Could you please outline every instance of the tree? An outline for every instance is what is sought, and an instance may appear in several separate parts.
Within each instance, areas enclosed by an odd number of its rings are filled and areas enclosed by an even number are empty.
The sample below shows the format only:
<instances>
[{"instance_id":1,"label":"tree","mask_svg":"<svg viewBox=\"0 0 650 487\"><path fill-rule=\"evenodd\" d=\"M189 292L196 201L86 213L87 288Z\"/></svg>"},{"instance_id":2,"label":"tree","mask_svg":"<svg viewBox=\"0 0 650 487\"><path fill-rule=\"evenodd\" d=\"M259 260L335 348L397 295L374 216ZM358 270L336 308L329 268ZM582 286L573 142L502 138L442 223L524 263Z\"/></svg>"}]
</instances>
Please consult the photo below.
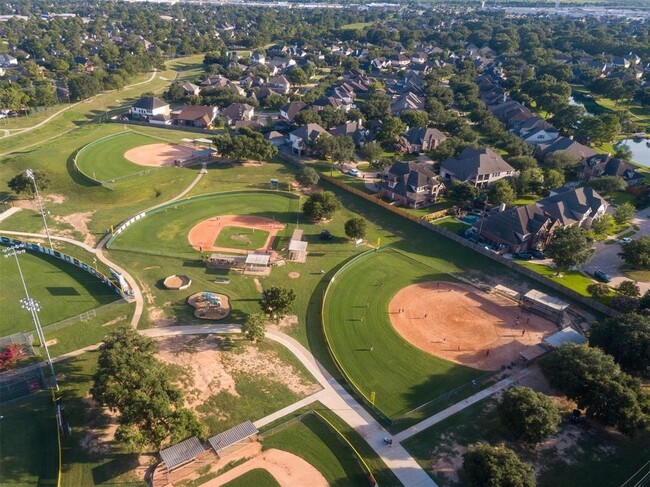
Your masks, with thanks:
<instances>
[{"instance_id":1,"label":"tree","mask_svg":"<svg viewBox=\"0 0 650 487\"><path fill-rule=\"evenodd\" d=\"M390 104L390 98L383 92L376 92L369 97L362 106L361 109L367 119L384 119L384 117L388 116Z\"/></svg>"},{"instance_id":2,"label":"tree","mask_svg":"<svg viewBox=\"0 0 650 487\"><path fill-rule=\"evenodd\" d=\"M624 202L615 209L614 214L614 219L617 224L621 225L629 223L634 217L636 210L633 204L629 202Z\"/></svg>"},{"instance_id":3,"label":"tree","mask_svg":"<svg viewBox=\"0 0 650 487\"><path fill-rule=\"evenodd\" d=\"M586 289L589 294L595 299L603 298L610 294L610 287L603 283L593 283L588 285Z\"/></svg>"},{"instance_id":4,"label":"tree","mask_svg":"<svg viewBox=\"0 0 650 487\"><path fill-rule=\"evenodd\" d=\"M525 195L531 193L540 193L544 179L544 175L541 169L537 168L531 169L524 169L516 180L517 191L519 195Z\"/></svg>"},{"instance_id":5,"label":"tree","mask_svg":"<svg viewBox=\"0 0 650 487\"><path fill-rule=\"evenodd\" d=\"M330 191L319 191L311 194L303 205L303 213L310 219L316 221L331 218L333 215L341 206L340 202L334 193Z\"/></svg>"},{"instance_id":6,"label":"tree","mask_svg":"<svg viewBox=\"0 0 650 487\"><path fill-rule=\"evenodd\" d=\"M641 295L639 286L634 281L628 280L624 280L617 286L616 291L618 295L623 296L630 298L639 298Z\"/></svg>"},{"instance_id":7,"label":"tree","mask_svg":"<svg viewBox=\"0 0 650 487\"><path fill-rule=\"evenodd\" d=\"M516 198L516 194L510 182L504 179L502 179L495 182L490 188L488 195L489 201L494 204L499 205L503 203L507 205L511 204Z\"/></svg>"},{"instance_id":8,"label":"tree","mask_svg":"<svg viewBox=\"0 0 650 487\"><path fill-rule=\"evenodd\" d=\"M378 142L373 141L365 144L359 151L361 157L366 160L371 164L376 163L380 158L383 153L383 150Z\"/></svg>"},{"instance_id":9,"label":"tree","mask_svg":"<svg viewBox=\"0 0 650 487\"><path fill-rule=\"evenodd\" d=\"M635 239L628 243L621 244L622 250L618 255L629 265L639 268L646 269L650 269L650 237L642 236L641 238Z\"/></svg>"},{"instance_id":10,"label":"tree","mask_svg":"<svg viewBox=\"0 0 650 487\"><path fill-rule=\"evenodd\" d=\"M468 183L455 181L448 187L449 191L449 197L459 202L465 202L472 201L478 194L478 189L474 186Z\"/></svg>"},{"instance_id":11,"label":"tree","mask_svg":"<svg viewBox=\"0 0 650 487\"><path fill-rule=\"evenodd\" d=\"M467 451L463 456L463 463L462 472L469 485L485 487L532 487L536 485L534 472L531 466L521 461L513 450L502 446L492 446L485 444L477 444L469 447Z\"/></svg>"},{"instance_id":12,"label":"tree","mask_svg":"<svg viewBox=\"0 0 650 487\"><path fill-rule=\"evenodd\" d=\"M319 182L320 177L319 173L311 167L303 167L296 175L296 179L301 185L306 186L311 186Z\"/></svg>"},{"instance_id":13,"label":"tree","mask_svg":"<svg viewBox=\"0 0 650 487\"><path fill-rule=\"evenodd\" d=\"M553 234L550 241L545 248L546 255L550 257L558 268L562 270L567 270L572 267L586 263L592 256L594 252L592 248L592 240L589 236L586 230L578 226L570 226L557 229Z\"/></svg>"},{"instance_id":14,"label":"tree","mask_svg":"<svg viewBox=\"0 0 650 487\"><path fill-rule=\"evenodd\" d=\"M615 150L614 156L625 161L630 162L633 156L631 148L627 145L620 143L614 146Z\"/></svg>"},{"instance_id":15,"label":"tree","mask_svg":"<svg viewBox=\"0 0 650 487\"><path fill-rule=\"evenodd\" d=\"M156 358L157 346L153 339L141 335L130 326L124 325L107 335L100 349L97 372L93 376L92 396L100 404L118 413L118 427L115 438L124 443L133 451L140 451L149 447L159 449L163 444L184 439L189 436L202 434L202 427L193 413L183 407L183 396L178 387L173 384L169 368Z\"/></svg>"},{"instance_id":16,"label":"tree","mask_svg":"<svg viewBox=\"0 0 650 487\"><path fill-rule=\"evenodd\" d=\"M259 303L263 313L273 319L279 319L286 315L290 311L296 296L295 290L278 286L273 286L263 291L262 296Z\"/></svg>"},{"instance_id":17,"label":"tree","mask_svg":"<svg viewBox=\"0 0 650 487\"><path fill-rule=\"evenodd\" d=\"M580 126L579 133L582 137L592 141L600 146L601 144L612 142L621 130L621 125L619 119L615 114L606 113L594 116L588 116L584 118Z\"/></svg>"},{"instance_id":18,"label":"tree","mask_svg":"<svg viewBox=\"0 0 650 487\"><path fill-rule=\"evenodd\" d=\"M429 120L427 112L420 110L403 110L400 115L400 119L409 127L427 127Z\"/></svg>"},{"instance_id":19,"label":"tree","mask_svg":"<svg viewBox=\"0 0 650 487\"><path fill-rule=\"evenodd\" d=\"M517 156L513 157L509 157L507 161L511 166L517 170L522 171L528 169L533 169L538 167L537 161L534 157L530 156Z\"/></svg>"},{"instance_id":20,"label":"tree","mask_svg":"<svg viewBox=\"0 0 650 487\"><path fill-rule=\"evenodd\" d=\"M617 363L627 372L640 375L646 378L650 377L650 317L635 313L627 313L619 317L605 319L593 325L590 331L589 340L590 345L598 347L608 354L612 355Z\"/></svg>"},{"instance_id":21,"label":"tree","mask_svg":"<svg viewBox=\"0 0 650 487\"><path fill-rule=\"evenodd\" d=\"M241 331L248 340L252 341L259 342L263 341L265 334L265 316L262 314L257 313L249 315L242 325Z\"/></svg>"},{"instance_id":22,"label":"tree","mask_svg":"<svg viewBox=\"0 0 650 487\"><path fill-rule=\"evenodd\" d=\"M239 129L240 135L225 134L216 136L213 141L218 152L224 157L236 160L246 160L250 159L257 160L270 160L276 155L278 151L277 147L266 141L261 133L254 131L246 127Z\"/></svg>"},{"instance_id":23,"label":"tree","mask_svg":"<svg viewBox=\"0 0 650 487\"><path fill-rule=\"evenodd\" d=\"M561 418L558 408L551 398L544 394L525 387L512 387L505 392L497 408L501 422L515 438L530 444L538 443L548 436L555 434Z\"/></svg>"},{"instance_id":24,"label":"tree","mask_svg":"<svg viewBox=\"0 0 650 487\"><path fill-rule=\"evenodd\" d=\"M565 181L565 177L564 173L554 169L546 168L544 171L544 184L547 189L551 189L561 187Z\"/></svg>"},{"instance_id":25,"label":"tree","mask_svg":"<svg viewBox=\"0 0 650 487\"><path fill-rule=\"evenodd\" d=\"M344 225L345 233L349 238L356 239L361 239L365 237L367 229L367 223L365 219L357 217L350 219L346 221Z\"/></svg>"},{"instance_id":26,"label":"tree","mask_svg":"<svg viewBox=\"0 0 650 487\"><path fill-rule=\"evenodd\" d=\"M592 221L591 229L596 235L604 237L610 234L614 230L615 226L615 222L613 216L609 214L604 214L597 218Z\"/></svg>"},{"instance_id":27,"label":"tree","mask_svg":"<svg viewBox=\"0 0 650 487\"><path fill-rule=\"evenodd\" d=\"M296 66L291 69L287 74L287 76L293 85L303 85L308 82L308 78L306 72L301 68Z\"/></svg>"},{"instance_id":28,"label":"tree","mask_svg":"<svg viewBox=\"0 0 650 487\"><path fill-rule=\"evenodd\" d=\"M550 169L555 169L565 174L572 172L579 162L579 158L575 155L568 152L559 151L548 155L544 160L546 167Z\"/></svg>"},{"instance_id":29,"label":"tree","mask_svg":"<svg viewBox=\"0 0 650 487\"><path fill-rule=\"evenodd\" d=\"M616 191L620 191L626 188L626 184L622 177L616 176L600 176L589 181L588 186L592 188L599 193L605 196L610 194Z\"/></svg>"},{"instance_id":30,"label":"tree","mask_svg":"<svg viewBox=\"0 0 650 487\"><path fill-rule=\"evenodd\" d=\"M587 416L597 419L608 425L613 426L625 434L631 435L647 421L650 410L650 398L641 388L640 382L622 371L611 356L597 348L571 344L560 347L540 360L540 367L549 384L577 403L579 408L586 409Z\"/></svg>"},{"instance_id":31,"label":"tree","mask_svg":"<svg viewBox=\"0 0 650 487\"><path fill-rule=\"evenodd\" d=\"M317 112L311 109L303 109L295 115L294 119L294 123L300 126L305 125L311 123L315 123L323 126L323 121L320 116Z\"/></svg>"},{"instance_id":32,"label":"tree","mask_svg":"<svg viewBox=\"0 0 650 487\"><path fill-rule=\"evenodd\" d=\"M386 116L377 136L377 140L381 143L384 148L393 149L395 144L399 139L399 138L406 130L406 124L396 117L392 116Z\"/></svg>"},{"instance_id":33,"label":"tree","mask_svg":"<svg viewBox=\"0 0 650 487\"><path fill-rule=\"evenodd\" d=\"M19 194L25 193L31 197L35 195L34 181L23 172L21 172L8 181L8 186L14 193ZM40 170L34 170L33 172L34 178L39 189L41 191L49 187L50 180L46 173Z\"/></svg>"}]
</instances>

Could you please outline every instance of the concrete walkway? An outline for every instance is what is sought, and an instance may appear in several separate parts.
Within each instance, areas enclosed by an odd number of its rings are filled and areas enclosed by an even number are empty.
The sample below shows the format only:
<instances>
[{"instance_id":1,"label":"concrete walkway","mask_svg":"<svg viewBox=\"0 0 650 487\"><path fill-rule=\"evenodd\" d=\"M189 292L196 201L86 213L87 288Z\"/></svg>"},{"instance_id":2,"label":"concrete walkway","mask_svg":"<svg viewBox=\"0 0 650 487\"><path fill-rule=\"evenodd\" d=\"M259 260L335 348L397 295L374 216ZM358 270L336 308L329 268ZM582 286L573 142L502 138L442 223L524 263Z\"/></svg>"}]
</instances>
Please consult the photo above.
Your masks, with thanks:
<instances>
[{"instance_id":1,"label":"concrete walkway","mask_svg":"<svg viewBox=\"0 0 650 487\"><path fill-rule=\"evenodd\" d=\"M0 222L8 218L18 212L21 211L21 207L12 207L1 213L0 214Z\"/></svg>"},{"instance_id":2,"label":"concrete walkway","mask_svg":"<svg viewBox=\"0 0 650 487\"><path fill-rule=\"evenodd\" d=\"M509 387L521 379L529 374L528 368L523 370L515 372L513 376L506 378L479 392L461 401L407 429L395 435L394 440L398 442L402 442L438 423L458 412L500 391Z\"/></svg>"}]
</instances>

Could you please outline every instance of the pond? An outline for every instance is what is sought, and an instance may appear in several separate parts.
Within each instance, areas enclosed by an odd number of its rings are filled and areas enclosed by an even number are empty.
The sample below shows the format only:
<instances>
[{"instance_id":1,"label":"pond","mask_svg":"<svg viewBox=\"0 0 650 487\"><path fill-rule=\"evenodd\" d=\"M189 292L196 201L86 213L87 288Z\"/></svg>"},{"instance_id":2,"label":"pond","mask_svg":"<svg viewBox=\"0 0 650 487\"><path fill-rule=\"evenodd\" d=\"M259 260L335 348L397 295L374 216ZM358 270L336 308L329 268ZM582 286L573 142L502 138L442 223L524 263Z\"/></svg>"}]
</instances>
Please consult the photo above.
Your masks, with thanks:
<instances>
[{"instance_id":1,"label":"pond","mask_svg":"<svg viewBox=\"0 0 650 487\"><path fill-rule=\"evenodd\" d=\"M569 97L568 101L569 105L580 106L586 109L586 114L592 116L595 114L590 112L586 105L584 101L587 100L584 96L577 92L573 92L573 95ZM591 100L591 105L593 105L593 100Z\"/></svg>"},{"instance_id":2,"label":"pond","mask_svg":"<svg viewBox=\"0 0 650 487\"><path fill-rule=\"evenodd\" d=\"M632 152L632 160L638 164L642 165L646 167L650 167L650 139L639 139L635 138L633 139L626 139L621 141L620 144L628 146Z\"/></svg>"}]
</instances>

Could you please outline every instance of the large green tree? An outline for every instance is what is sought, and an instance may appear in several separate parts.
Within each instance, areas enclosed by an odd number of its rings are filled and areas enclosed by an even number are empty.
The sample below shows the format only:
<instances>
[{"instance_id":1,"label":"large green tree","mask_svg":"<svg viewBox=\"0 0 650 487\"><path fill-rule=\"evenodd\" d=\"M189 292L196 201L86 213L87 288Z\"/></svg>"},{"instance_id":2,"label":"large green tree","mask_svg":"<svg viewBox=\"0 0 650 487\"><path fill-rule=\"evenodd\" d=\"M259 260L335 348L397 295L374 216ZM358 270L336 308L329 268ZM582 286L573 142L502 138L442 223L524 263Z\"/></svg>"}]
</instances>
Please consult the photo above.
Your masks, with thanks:
<instances>
[{"instance_id":1,"label":"large green tree","mask_svg":"<svg viewBox=\"0 0 650 487\"><path fill-rule=\"evenodd\" d=\"M310 219L316 221L331 218L336 211L341 207L341 203L333 192L329 191L318 191L311 194L303 205L303 213Z\"/></svg>"},{"instance_id":2,"label":"large green tree","mask_svg":"<svg viewBox=\"0 0 650 487\"><path fill-rule=\"evenodd\" d=\"M505 392L497 408L501 422L515 438L530 444L537 444L546 437L556 433L561 417L557 406L550 397L527 387L512 387Z\"/></svg>"},{"instance_id":3,"label":"large green tree","mask_svg":"<svg viewBox=\"0 0 650 487\"><path fill-rule=\"evenodd\" d=\"M320 177L319 173L315 169L311 167L303 167L296 175L296 179L301 185L306 186L311 186L315 184L319 181Z\"/></svg>"},{"instance_id":4,"label":"large green tree","mask_svg":"<svg viewBox=\"0 0 650 487\"><path fill-rule=\"evenodd\" d=\"M263 313L273 319L280 319L291 311L292 305L296 297L295 291L290 288L286 288L279 286L272 286L262 292L262 295L259 303Z\"/></svg>"},{"instance_id":5,"label":"large green tree","mask_svg":"<svg viewBox=\"0 0 650 487\"><path fill-rule=\"evenodd\" d=\"M621 246L622 250L618 255L629 265L639 268L646 269L650 268L650 237L646 236L642 236L627 243L623 243Z\"/></svg>"},{"instance_id":6,"label":"large green tree","mask_svg":"<svg viewBox=\"0 0 650 487\"><path fill-rule=\"evenodd\" d=\"M477 444L469 447L467 451L463 456L463 462L462 473L467 481L467 485L479 487L536 487L535 475L531 466L521 461L513 450L502 446L492 446L485 444Z\"/></svg>"},{"instance_id":7,"label":"large green tree","mask_svg":"<svg viewBox=\"0 0 650 487\"><path fill-rule=\"evenodd\" d=\"M614 213L614 218L616 222L620 225L622 225L630 222L634 217L636 210L633 204L629 202L625 202L615 208Z\"/></svg>"},{"instance_id":8,"label":"large green tree","mask_svg":"<svg viewBox=\"0 0 650 487\"><path fill-rule=\"evenodd\" d=\"M495 182L490 188L488 195L489 200L492 204L499 205L503 203L509 205L514 202L516 198L516 194L510 182L504 179L502 179Z\"/></svg>"},{"instance_id":9,"label":"large green tree","mask_svg":"<svg viewBox=\"0 0 650 487\"><path fill-rule=\"evenodd\" d=\"M594 252L592 248L593 241L586 230L576 225L557 229L553 234L550 242L546 245L545 250L546 255L551 258L559 269L563 270L567 270L572 267L584 264L591 258Z\"/></svg>"},{"instance_id":10,"label":"large green tree","mask_svg":"<svg viewBox=\"0 0 650 487\"><path fill-rule=\"evenodd\" d=\"M246 127L239 129L240 135L225 134L216 136L213 140L217 150L223 157L240 161L245 160L270 160L277 154L278 150L276 147L264 139L263 135Z\"/></svg>"},{"instance_id":11,"label":"large green tree","mask_svg":"<svg viewBox=\"0 0 650 487\"><path fill-rule=\"evenodd\" d=\"M130 326L124 325L107 335L100 348L97 371L93 377L92 396L100 404L118 413L118 427L115 437L133 451L141 451L148 448L159 449L162 445L187 438L189 436L202 434L203 428L193 413L183 407L183 395L179 388L174 384L168 367L156 358L157 348L156 342L150 338L142 336Z\"/></svg>"},{"instance_id":12,"label":"large green tree","mask_svg":"<svg viewBox=\"0 0 650 487\"><path fill-rule=\"evenodd\" d=\"M259 342L263 340L265 336L265 328L266 320L263 314L256 313L248 315L248 316L242 325L241 330L242 334L249 340Z\"/></svg>"},{"instance_id":13,"label":"large green tree","mask_svg":"<svg viewBox=\"0 0 650 487\"><path fill-rule=\"evenodd\" d=\"M630 373L650 378L650 317L635 313L626 313L621 316L602 320L593 325L590 331L589 342L592 346L599 347L607 353L612 355L621 368Z\"/></svg>"},{"instance_id":14,"label":"large green tree","mask_svg":"<svg viewBox=\"0 0 650 487\"><path fill-rule=\"evenodd\" d=\"M641 388L640 382L622 371L611 356L599 349L582 345L565 345L540 359L540 367L550 385L577 402L579 408L586 409L587 416L595 418L607 425L613 426L625 434L632 435L647 422L650 409L650 398Z\"/></svg>"},{"instance_id":15,"label":"large green tree","mask_svg":"<svg viewBox=\"0 0 650 487\"><path fill-rule=\"evenodd\" d=\"M367 228L367 223L365 219L357 217L349 219L345 223L344 228L346 235L350 238L357 239L364 238L366 234Z\"/></svg>"},{"instance_id":16,"label":"large green tree","mask_svg":"<svg viewBox=\"0 0 650 487\"><path fill-rule=\"evenodd\" d=\"M31 178L28 177L25 172L21 172L8 181L7 185L11 190L17 194L21 194L25 193L31 197L35 195L34 183ZM38 170L34 170L33 173L39 192L40 192L49 187L50 179L44 171Z\"/></svg>"}]
</instances>

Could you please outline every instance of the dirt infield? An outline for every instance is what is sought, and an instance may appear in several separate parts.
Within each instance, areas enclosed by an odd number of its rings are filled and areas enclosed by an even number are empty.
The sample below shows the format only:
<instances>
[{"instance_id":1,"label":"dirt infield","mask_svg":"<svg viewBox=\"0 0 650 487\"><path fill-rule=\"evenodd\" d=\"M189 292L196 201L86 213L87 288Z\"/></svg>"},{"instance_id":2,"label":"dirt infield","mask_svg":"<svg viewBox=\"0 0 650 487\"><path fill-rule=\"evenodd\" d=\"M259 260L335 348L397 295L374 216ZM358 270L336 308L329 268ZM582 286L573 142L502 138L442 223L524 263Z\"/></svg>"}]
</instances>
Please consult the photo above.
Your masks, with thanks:
<instances>
[{"instance_id":1,"label":"dirt infield","mask_svg":"<svg viewBox=\"0 0 650 487\"><path fill-rule=\"evenodd\" d=\"M558 330L555 324L539 316L525 312L514 302L504 297L485 293L470 286L446 282L425 282L406 287L399 291L390 302L388 310L393 327L405 340L424 351L457 363L484 370L495 370L519 358L519 353L526 348L540 343L545 333Z\"/></svg>"},{"instance_id":2,"label":"dirt infield","mask_svg":"<svg viewBox=\"0 0 650 487\"><path fill-rule=\"evenodd\" d=\"M174 144L157 143L159 144L151 144L138 147L129 150L124 153L124 157L131 162L142 166L157 167L174 165L174 161L179 160L184 160L192 156L194 152L191 148Z\"/></svg>"},{"instance_id":3,"label":"dirt infield","mask_svg":"<svg viewBox=\"0 0 650 487\"><path fill-rule=\"evenodd\" d=\"M215 251L242 254L248 254L249 250L213 246L219 234L224 227L233 226L264 230L269 233L265 243L259 250L264 251L271 250L273 241L280 230L284 229L284 225L268 218L252 216L228 215L224 215L205 220L199 223L192 228L188 234L188 239L190 244L195 250L204 251Z\"/></svg>"},{"instance_id":4,"label":"dirt infield","mask_svg":"<svg viewBox=\"0 0 650 487\"><path fill-rule=\"evenodd\" d=\"M203 484L206 487L217 487L221 486L251 470L259 468L263 469L270 473L282 487L308 486L313 487L328 487L328 483L321 473L309 463L297 456L286 451L275 449L270 449L221 475Z\"/></svg>"}]
</instances>

